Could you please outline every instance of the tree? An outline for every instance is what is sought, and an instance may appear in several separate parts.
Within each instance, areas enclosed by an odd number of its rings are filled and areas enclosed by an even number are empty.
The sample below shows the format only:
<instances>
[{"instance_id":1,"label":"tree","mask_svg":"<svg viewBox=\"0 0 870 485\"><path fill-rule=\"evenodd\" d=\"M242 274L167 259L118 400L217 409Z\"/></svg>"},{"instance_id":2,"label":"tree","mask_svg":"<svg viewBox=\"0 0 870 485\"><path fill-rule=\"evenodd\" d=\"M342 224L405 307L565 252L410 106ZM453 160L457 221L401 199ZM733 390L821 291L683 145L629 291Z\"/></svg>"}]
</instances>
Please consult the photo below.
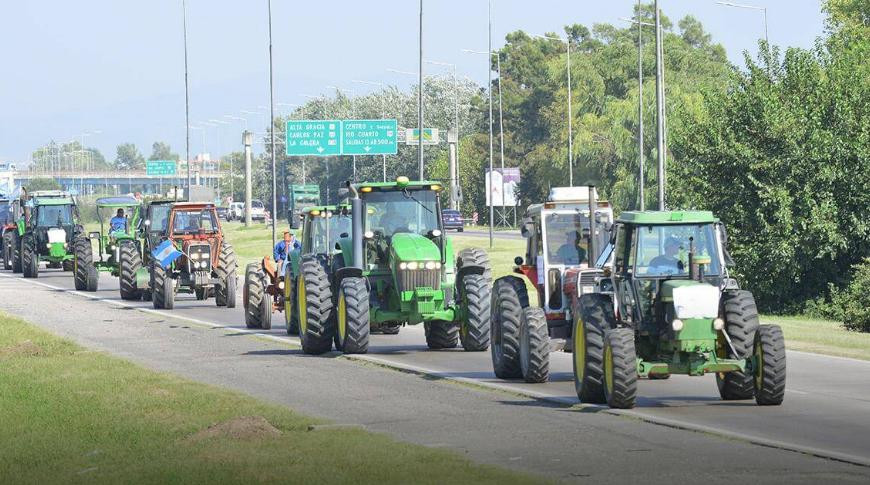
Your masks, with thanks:
<instances>
[{"instance_id":1,"label":"tree","mask_svg":"<svg viewBox=\"0 0 870 485\"><path fill-rule=\"evenodd\" d=\"M133 143L125 143L117 146L117 155L114 161L114 167L118 170L140 170L145 168L145 159Z\"/></svg>"},{"instance_id":2,"label":"tree","mask_svg":"<svg viewBox=\"0 0 870 485\"><path fill-rule=\"evenodd\" d=\"M178 154L173 153L169 144L164 142L155 141L152 146L152 152L148 159L149 160L179 160Z\"/></svg>"},{"instance_id":3,"label":"tree","mask_svg":"<svg viewBox=\"0 0 870 485\"><path fill-rule=\"evenodd\" d=\"M61 186L55 179L51 178L34 178L26 186L27 190L30 192L42 190L62 190Z\"/></svg>"}]
</instances>

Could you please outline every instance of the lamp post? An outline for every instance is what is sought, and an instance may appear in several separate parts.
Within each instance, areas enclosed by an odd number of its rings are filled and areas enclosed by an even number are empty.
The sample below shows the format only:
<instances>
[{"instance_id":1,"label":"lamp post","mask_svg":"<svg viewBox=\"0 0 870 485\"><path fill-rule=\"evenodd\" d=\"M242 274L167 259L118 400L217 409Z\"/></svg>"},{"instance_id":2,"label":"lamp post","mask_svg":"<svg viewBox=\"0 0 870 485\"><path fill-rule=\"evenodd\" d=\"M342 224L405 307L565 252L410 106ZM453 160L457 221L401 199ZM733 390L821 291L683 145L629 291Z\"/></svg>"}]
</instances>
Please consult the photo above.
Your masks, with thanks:
<instances>
[{"instance_id":1,"label":"lamp post","mask_svg":"<svg viewBox=\"0 0 870 485\"><path fill-rule=\"evenodd\" d=\"M767 9L764 7L760 7L751 5L732 3L733 2L718 1L717 4L728 7L754 10L762 12L763 16L764 25L765 43L769 44L768 34L767 15Z\"/></svg>"},{"instance_id":2,"label":"lamp post","mask_svg":"<svg viewBox=\"0 0 870 485\"><path fill-rule=\"evenodd\" d=\"M378 86L383 92L385 86L383 83L379 82L360 80L352 80L353 83L369 85ZM381 116L382 120L386 118L385 109L386 104L383 95L380 98ZM386 154L382 154L382 160L383 182L386 182Z\"/></svg>"},{"instance_id":3,"label":"lamp post","mask_svg":"<svg viewBox=\"0 0 870 485\"><path fill-rule=\"evenodd\" d=\"M658 208L661 212L665 210L665 149L665 117L664 78L662 44L662 37L660 15L660 11L658 7L658 0L654 0L655 12L656 52L656 83L657 129L658 194Z\"/></svg>"},{"instance_id":4,"label":"lamp post","mask_svg":"<svg viewBox=\"0 0 870 485\"><path fill-rule=\"evenodd\" d=\"M638 183L639 211L645 211L645 196L644 191L645 179L644 168L645 170L643 137L644 133L643 124L643 55L642 26L654 26L654 24L640 21L640 0L638 0L638 20L620 18L620 20L636 24L638 28L638 122L638 146L639 160Z\"/></svg>"},{"instance_id":5,"label":"lamp post","mask_svg":"<svg viewBox=\"0 0 870 485\"><path fill-rule=\"evenodd\" d=\"M424 137L424 127L423 116L424 112L423 101L424 78L423 69L423 0L419 0L419 36L418 81L418 123L419 137L418 152L419 174L419 180L424 180L424 147L423 143Z\"/></svg>"},{"instance_id":6,"label":"lamp post","mask_svg":"<svg viewBox=\"0 0 870 485\"><path fill-rule=\"evenodd\" d=\"M354 100L356 95L354 89L345 88L341 88L336 86L327 86L328 89L334 89L347 99L350 105L351 109L351 115L355 120L356 116L356 108ZM356 174L357 168L356 159L356 155L352 155L352 178L355 183L356 179ZM350 93L350 97L346 95L346 91Z\"/></svg>"},{"instance_id":7,"label":"lamp post","mask_svg":"<svg viewBox=\"0 0 870 485\"><path fill-rule=\"evenodd\" d=\"M189 108L189 91L188 68L188 47L187 45L186 0L182 0L183 14L183 28L184 50L184 70L185 92L185 109L186 131L186 149L187 171L187 200L190 201L191 172L190 169L190 131Z\"/></svg>"},{"instance_id":8,"label":"lamp post","mask_svg":"<svg viewBox=\"0 0 870 485\"><path fill-rule=\"evenodd\" d=\"M562 40L562 38L548 35L533 35L539 38L559 41L566 45L567 59L566 72L567 70L567 94L568 100L567 104L568 124L568 143L569 153L568 157L569 181L569 185L573 187L573 127L572 104L571 60L570 38Z\"/></svg>"}]
</instances>

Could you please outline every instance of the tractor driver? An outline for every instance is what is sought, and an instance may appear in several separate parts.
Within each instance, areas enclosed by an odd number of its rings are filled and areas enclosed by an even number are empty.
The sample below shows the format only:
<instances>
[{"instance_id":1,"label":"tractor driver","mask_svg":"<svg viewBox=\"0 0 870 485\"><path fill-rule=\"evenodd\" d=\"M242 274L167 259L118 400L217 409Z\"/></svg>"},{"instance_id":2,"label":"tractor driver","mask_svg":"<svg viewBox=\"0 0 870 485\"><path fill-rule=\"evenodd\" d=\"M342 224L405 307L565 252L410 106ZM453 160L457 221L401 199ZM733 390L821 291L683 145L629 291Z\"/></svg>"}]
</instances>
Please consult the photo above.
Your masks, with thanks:
<instances>
[{"instance_id":1,"label":"tractor driver","mask_svg":"<svg viewBox=\"0 0 870 485\"><path fill-rule=\"evenodd\" d=\"M652 268L657 267L662 268L673 269L678 271L682 271L682 264L677 255L680 249L680 241L675 237L669 237L664 244L664 253L657 256L652 259L648 265Z\"/></svg>"},{"instance_id":2,"label":"tractor driver","mask_svg":"<svg viewBox=\"0 0 870 485\"><path fill-rule=\"evenodd\" d=\"M569 235L573 241L569 241L560 246L556 253L557 260L566 265L578 265L586 260L586 250L581 245L583 241L583 237L579 231L575 231L573 235Z\"/></svg>"},{"instance_id":3,"label":"tractor driver","mask_svg":"<svg viewBox=\"0 0 870 485\"><path fill-rule=\"evenodd\" d=\"M124 212L123 208L119 208L117 211L115 216L111 218L110 223L110 232L122 231L120 232L126 231L126 227L127 221Z\"/></svg>"},{"instance_id":4,"label":"tractor driver","mask_svg":"<svg viewBox=\"0 0 870 485\"><path fill-rule=\"evenodd\" d=\"M285 265L289 262L291 252L301 250L301 245L294 235L288 231L283 232L283 239L276 244L273 251L274 261L278 264L279 276L284 274Z\"/></svg>"},{"instance_id":5,"label":"tractor driver","mask_svg":"<svg viewBox=\"0 0 870 485\"><path fill-rule=\"evenodd\" d=\"M385 212L379 221L385 235L390 236L398 232L410 232L410 222L407 214L400 211L396 204L388 204Z\"/></svg>"}]
</instances>

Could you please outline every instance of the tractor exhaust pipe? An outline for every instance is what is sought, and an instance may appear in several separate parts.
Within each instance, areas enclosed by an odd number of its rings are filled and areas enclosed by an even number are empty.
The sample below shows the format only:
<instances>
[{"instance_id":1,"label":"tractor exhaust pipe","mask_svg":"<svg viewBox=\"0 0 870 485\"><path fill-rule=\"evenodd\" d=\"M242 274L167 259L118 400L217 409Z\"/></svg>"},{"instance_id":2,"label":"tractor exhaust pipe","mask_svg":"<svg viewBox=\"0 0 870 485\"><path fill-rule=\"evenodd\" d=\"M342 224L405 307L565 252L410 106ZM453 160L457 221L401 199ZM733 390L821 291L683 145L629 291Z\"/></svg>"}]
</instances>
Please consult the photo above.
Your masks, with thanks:
<instances>
[{"instance_id":1,"label":"tractor exhaust pipe","mask_svg":"<svg viewBox=\"0 0 870 485\"><path fill-rule=\"evenodd\" d=\"M362 220L362 202L357 191L350 181L346 181L345 184L351 195L350 199L352 223L352 254L353 266L359 269L363 269L363 237L364 239Z\"/></svg>"},{"instance_id":2,"label":"tractor exhaust pipe","mask_svg":"<svg viewBox=\"0 0 870 485\"><path fill-rule=\"evenodd\" d=\"M595 214L597 210L597 197L595 187L595 185L591 184L588 187L589 214L590 228L588 244L587 263L587 267L591 268L598 258L595 252L595 243L597 224Z\"/></svg>"}]
</instances>

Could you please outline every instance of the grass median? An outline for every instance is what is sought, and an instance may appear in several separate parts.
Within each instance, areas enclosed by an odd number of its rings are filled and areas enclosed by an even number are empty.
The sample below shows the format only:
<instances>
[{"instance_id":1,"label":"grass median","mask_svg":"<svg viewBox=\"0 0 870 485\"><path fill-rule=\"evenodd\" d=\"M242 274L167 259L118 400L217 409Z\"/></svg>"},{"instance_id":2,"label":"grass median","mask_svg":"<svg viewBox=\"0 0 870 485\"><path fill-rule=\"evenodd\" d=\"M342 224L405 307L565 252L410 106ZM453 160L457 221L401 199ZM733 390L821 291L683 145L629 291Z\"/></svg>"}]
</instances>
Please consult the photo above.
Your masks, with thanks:
<instances>
[{"instance_id":1,"label":"grass median","mask_svg":"<svg viewBox=\"0 0 870 485\"><path fill-rule=\"evenodd\" d=\"M126 361L85 349L0 311L0 483L246 483L265 482L360 483L523 483L541 480L494 467L476 465L450 451L396 442L384 435L346 428L309 430L309 426L323 424L279 406L267 404L241 394L146 370Z\"/></svg>"}]
</instances>

